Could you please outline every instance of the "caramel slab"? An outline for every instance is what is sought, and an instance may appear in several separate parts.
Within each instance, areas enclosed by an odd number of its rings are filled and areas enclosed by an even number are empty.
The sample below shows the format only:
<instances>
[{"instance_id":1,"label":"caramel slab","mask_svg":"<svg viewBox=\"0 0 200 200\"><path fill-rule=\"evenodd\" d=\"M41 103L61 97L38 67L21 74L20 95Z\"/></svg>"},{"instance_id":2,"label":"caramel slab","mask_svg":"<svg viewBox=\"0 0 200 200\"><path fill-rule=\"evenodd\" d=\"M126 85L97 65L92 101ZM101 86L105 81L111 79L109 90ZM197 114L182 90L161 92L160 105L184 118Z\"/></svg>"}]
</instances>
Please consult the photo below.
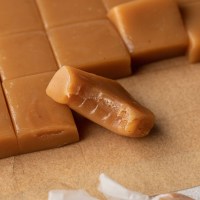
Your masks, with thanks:
<instances>
[{"instance_id":1,"label":"caramel slab","mask_svg":"<svg viewBox=\"0 0 200 200\"><path fill-rule=\"evenodd\" d=\"M153 126L154 122L154 116L152 112L138 104L119 83L113 80L102 77L76 69L72 67L62 67L54 76L48 86L46 91L48 95L58 103L66 104L72 109L94 122L120 135L131 137L141 137L147 135Z\"/></svg>"},{"instance_id":2,"label":"caramel slab","mask_svg":"<svg viewBox=\"0 0 200 200\"><path fill-rule=\"evenodd\" d=\"M23 76L35 74L45 72L56 70L58 67L49 42L45 33L41 31L35 32L29 32L12 35L6 36L0 38L0 71L2 80L11 79Z\"/></svg>"},{"instance_id":3,"label":"caramel slab","mask_svg":"<svg viewBox=\"0 0 200 200\"><path fill-rule=\"evenodd\" d=\"M101 0L55 0L36 0L40 10L46 29L51 28L57 26L74 23L85 21L94 20L99 19L106 18L106 11L103 4Z\"/></svg>"},{"instance_id":4,"label":"caramel slab","mask_svg":"<svg viewBox=\"0 0 200 200\"><path fill-rule=\"evenodd\" d=\"M107 77L112 78L118 78L127 76L131 74L130 57L128 52L120 37L117 32L112 25L108 20L101 20L95 21L81 23L67 26L60 27L49 31L49 37L57 59L57 61L60 67L67 65L73 66L83 70Z\"/></svg>"},{"instance_id":5,"label":"caramel slab","mask_svg":"<svg viewBox=\"0 0 200 200\"><path fill-rule=\"evenodd\" d=\"M188 39L181 17L179 10L178 5L174 0L140 0L138 1L132 1L128 3L122 4L111 9L108 16L118 30L127 46L132 57L134 65L138 65L143 64L162 59L180 55L185 53L188 43Z\"/></svg>"},{"instance_id":6,"label":"caramel slab","mask_svg":"<svg viewBox=\"0 0 200 200\"><path fill-rule=\"evenodd\" d=\"M14 33L19 32L29 31L36 30L41 30L43 29L43 25L37 7L34 0L0 0L0 36L2 35Z\"/></svg>"},{"instance_id":7,"label":"caramel slab","mask_svg":"<svg viewBox=\"0 0 200 200\"><path fill-rule=\"evenodd\" d=\"M21 153L25 153L30 152L62 146L71 143L75 142L79 140L79 138L72 114L70 110L67 106L60 105L56 103L46 95L45 90L48 84L54 73L53 71L46 73L30 76L20 78L12 80L6 80L3 84L11 113L12 118L17 136Z\"/></svg>"},{"instance_id":8,"label":"caramel slab","mask_svg":"<svg viewBox=\"0 0 200 200\"><path fill-rule=\"evenodd\" d=\"M18 145L17 138L14 131L9 113L7 107L2 89L1 84L0 87L0 158L3 158L16 155L19 154L19 150Z\"/></svg>"},{"instance_id":9,"label":"caramel slab","mask_svg":"<svg viewBox=\"0 0 200 200\"><path fill-rule=\"evenodd\" d=\"M181 6L181 9L183 17L185 24L189 37L189 44L188 53L189 61L192 63L200 62L200 11L200 2L195 2L191 3L188 3Z\"/></svg>"}]
</instances>

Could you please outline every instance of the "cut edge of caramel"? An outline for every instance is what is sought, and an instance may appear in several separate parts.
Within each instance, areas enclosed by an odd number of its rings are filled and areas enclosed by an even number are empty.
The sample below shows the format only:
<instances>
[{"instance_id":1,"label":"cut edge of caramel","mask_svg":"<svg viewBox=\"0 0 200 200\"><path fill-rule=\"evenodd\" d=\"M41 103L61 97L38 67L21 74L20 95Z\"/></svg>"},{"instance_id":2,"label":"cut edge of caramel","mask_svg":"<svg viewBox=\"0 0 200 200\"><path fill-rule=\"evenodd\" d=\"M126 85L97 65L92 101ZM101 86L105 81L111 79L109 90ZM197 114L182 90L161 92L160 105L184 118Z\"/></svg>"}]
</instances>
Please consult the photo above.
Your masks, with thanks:
<instances>
[{"instance_id":1,"label":"cut edge of caramel","mask_svg":"<svg viewBox=\"0 0 200 200\"><path fill-rule=\"evenodd\" d=\"M68 100L68 94L65 92L68 91L70 80L69 71L68 73L69 67L63 66L57 71L49 83L46 90L46 94L50 97L55 101L58 103L63 104L67 104ZM55 80L57 80L58 78L59 82ZM56 97L58 98L55 98Z\"/></svg>"}]
</instances>

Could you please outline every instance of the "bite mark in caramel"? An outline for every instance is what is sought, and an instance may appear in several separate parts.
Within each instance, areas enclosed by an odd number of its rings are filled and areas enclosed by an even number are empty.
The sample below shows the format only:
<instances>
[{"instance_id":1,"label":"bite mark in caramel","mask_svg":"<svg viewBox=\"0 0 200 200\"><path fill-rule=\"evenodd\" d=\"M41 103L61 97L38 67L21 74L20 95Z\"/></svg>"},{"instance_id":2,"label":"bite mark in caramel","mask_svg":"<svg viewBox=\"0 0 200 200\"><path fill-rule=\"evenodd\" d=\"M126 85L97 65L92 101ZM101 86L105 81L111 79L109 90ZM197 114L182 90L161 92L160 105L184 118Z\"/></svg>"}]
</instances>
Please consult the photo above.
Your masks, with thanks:
<instances>
[{"instance_id":1,"label":"bite mark in caramel","mask_svg":"<svg viewBox=\"0 0 200 200\"><path fill-rule=\"evenodd\" d=\"M72 109L94 122L95 122L108 129L120 135L131 137L141 137L147 135L153 126L154 124L154 116L152 112L145 108L135 101L125 89L116 81L99 76L86 72L70 67L65 66L58 70L50 82L48 86L46 91L49 96L57 102L62 104L66 104Z\"/></svg>"}]
</instances>

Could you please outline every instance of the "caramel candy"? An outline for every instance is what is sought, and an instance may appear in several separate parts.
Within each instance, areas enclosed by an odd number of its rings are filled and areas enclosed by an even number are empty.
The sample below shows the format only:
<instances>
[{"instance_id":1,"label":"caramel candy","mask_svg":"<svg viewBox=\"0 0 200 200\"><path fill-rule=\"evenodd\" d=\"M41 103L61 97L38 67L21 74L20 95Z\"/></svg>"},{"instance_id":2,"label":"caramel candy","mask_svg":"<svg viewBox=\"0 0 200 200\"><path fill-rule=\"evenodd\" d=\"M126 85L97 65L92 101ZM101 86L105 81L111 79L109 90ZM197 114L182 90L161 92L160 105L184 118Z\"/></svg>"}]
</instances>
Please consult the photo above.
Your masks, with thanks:
<instances>
[{"instance_id":1,"label":"caramel candy","mask_svg":"<svg viewBox=\"0 0 200 200\"><path fill-rule=\"evenodd\" d=\"M49 71L58 70L57 64L47 37L45 33L41 31L37 32L32 32L22 33L14 35L11 35L0 38L0 68L1 76L2 80L15 78L23 76L35 74Z\"/></svg>"},{"instance_id":2,"label":"caramel candy","mask_svg":"<svg viewBox=\"0 0 200 200\"><path fill-rule=\"evenodd\" d=\"M182 13L186 28L188 32L189 38L189 44L188 53L189 61L192 63L200 62L200 2L194 2L192 3L188 3L181 6Z\"/></svg>"},{"instance_id":3,"label":"caramel candy","mask_svg":"<svg viewBox=\"0 0 200 200\"><path fill-rule=\"evenodd\" d=\"M45 26L47 29L50 28L57 26L74 23L85 21L94 20L99 19L106 18L106 11L103 5L102 0L36 0L38 4Z\"/></svg>"},{"instance_id":4,"label":"caramel candy","mask_svg":"<svg viewBox=\"0 0 200 200\"><path fill-rule=\"evenodd\" d=\"M108 11L112 8L121 4L126 3L134 0L103 0L103 2L105 6Z\"/></svg>"},{"instance_id":5,"label":"caramel candy","mask_svg":"<svg viewBox=\"0 0 200 200\"><path fill-rule=\"evenodd\" d=\"M153 200L195 200L191 198L181 194L173 193L174 194L161 195L152 199Z\"/></svg>"},{"instance_id":6,"label":"caramel candy","mask_svg":"<svg viewBox=\"0 0 200 200\"><path fill-rule=\"evenodd\" d=\"M117 32L112 25L108 20L101 20L97 21L86 22L53 29L49 31L49 37L57 59L59 66L69 65L86 71L107 77L112 78L118 78L127 76L131 74L130 57L128 52L120 37Z\"/></svg>"},{"instance_id":7,"label":"caramel candy","mask_svg":"<svg viewBox=\"0 0 200 200\"><path fill-rule=\"evenodd\" d=\"M9 115L8 111L1 86L0 87L0 158L2 158L12 156L19 154L19 150L17 140L12 124L11 119Z\"/></svg>"},{"instance_id":8,"label":"caramel candy","mask_svg":"<svg viewBox=\"0 0 200 200\"><path fill-rule=\"evenodd\" d=\"M15 130L17 134L20 149L21 153L24 153L51 148L58 147L71 143L75 142L79 140L77 129L70 109L66 106L58 104L51 99L45 94L45 90L48 84L54 73L55 72L49 72L41 74L24 77L12 80L6 80L3 84L7 98L13 121Z\"/></svg>"},{"instance_id":9,"label":"caramel candy","mask_svg":"<svg viewBox=\"0 0 200 200\"><path fill-rule=\"evenodd\" d=\"M37 30L41 30L43 29L43 25L36 5L34 0L0 0L0 35L3 35L12 33L28 31Z\"/></svg>"},{"instance_id":10,"label":"caramel candy","mask_svg":"<svg viewBox=\"0 0 200 200\"><path fill-rule=\"evenodd\" d=\"M133 63L136 65L144 64L161 59L167 58L180 55L184 53L187 47L188 43L188 38L185 30L183 24L177 3L173 0L138 0L123 4L122 4L110 10L108 16L117 28L128 48L133 60Z\"/></svg>"},{"instance_id":11,"label":"caramel candy","mask_svg":"<svg viewBox=\"0 0 200 200\"><path fill-rule=\"evenodd\" d=\"M94 122L95 122L108 129L120 135L131 137L141 137L147 135L153 126L154 122L154 116L152 112L138 104L127 92L119 83L113 80L102 77L89 73L82 71L72 67L62 67L54 76L50 82L48 86L46 91L48 95L58 103L66 104L72 109Z\"/></svg>"}]
</instances>

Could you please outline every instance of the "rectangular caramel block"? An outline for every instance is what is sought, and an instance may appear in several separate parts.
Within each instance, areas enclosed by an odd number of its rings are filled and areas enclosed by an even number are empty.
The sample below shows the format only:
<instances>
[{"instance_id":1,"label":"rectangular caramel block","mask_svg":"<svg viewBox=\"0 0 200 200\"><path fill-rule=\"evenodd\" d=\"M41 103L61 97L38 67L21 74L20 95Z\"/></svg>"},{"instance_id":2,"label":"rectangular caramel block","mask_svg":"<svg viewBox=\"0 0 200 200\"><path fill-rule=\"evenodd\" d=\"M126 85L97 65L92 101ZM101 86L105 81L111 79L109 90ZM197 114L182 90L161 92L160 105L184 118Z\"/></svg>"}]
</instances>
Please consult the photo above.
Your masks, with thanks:
<instances>
[{"instance_id":1,"label":"rectangular caramel block","mask_svg":"<svg viewBox=\"0 0 200 200\"><path fill-rule=\"evenodd\" d=\"M36 0L40 10L46 29L51 28L57 26L63 25L80 22L99 19L106 18L106 11L102 2L102 0Z\"/></svg>"},{"instance_id":2,"label":"rectangular caramel block","mask_svg":"<svg viewBox=\"0 0 200 200\"><path fill-rule=\"evenodd\" d=\"M141 137L146 136L154 125L154 116L152 112L142 106L134 100L131 96L117 81L109 79L79 70L73 67L65 66L58 70L50 82L48 86L46 91L48 95L58 103L66 104L72 109L94 122L120 135L130 137Z\"/></svg>"},{"instance_id":3,"label":"rectangular caramel block","mask_svg":"<svg viewBox=\"0 0 200 200\"><path fill-rule=\"evenodd\" d=\"M105 6L108 11L112 8L121 4L126 3L131 1L135 1L133 0L102 0Z\"/></svg>"},{"instance_id":4,"label":"rectangular caramel block","mask_svg":"<svg viewBox=\"0 0 200 200\"><path fill-rule=\"evenodd\" d=\"M17 138L13 128L11 120L4 97L3 92L1 85L0 86L0 158L3 158L16 155L19 154L19 150L18 145Z\"/></svg>"},{"instance_id":5,"label":"rectangular caramel block","mask_svg":"<svg viewBox=\"0 0 200 200\"><path fill-rule=\"evenodd\" d=\"M185 24L189 37L189 44L188 53L189 61L192 63L200 62L200 2L192 2L194 3L189 3L182 5L181 9L183 17Z\"/></svg>"},{"instance_id":6,"label":"rectangular caramel block","mask_svg":"<svg viewBox=\"0 0 200 200\"><path fill-rule=\"evenodd\" d=\"M60 105L56 103L52 100L46 95L45 90L48 84L54 73L55 72L50 72L41 74L24 77L12 80L6 80L3 84L15 129L18 139L19 147L21 153L25 153L30 152L62 146L71 143L75 142L79 140L77 129L70 109L66 106Z\"/></svg>"},{"instance_id":7,"label":"rectangular caramel block","mask_svg":"<svg viewBox=\"0 0 200 200\"><path fill-rule=\"evenodd\" d=\"M120 37L117 32L112 25L108 20L100 20L98 21L94 21L75 24L56 28L49 31L49 37L57 59L58 63L60 67L67 65L73 66L83 70L107 77L114 78L118 78L130 75L131 74L130 57L128 52Z\"/></svg>"},{"instance_id":8,"label":"rectangular caramel block","mask_svg":"<svg viewBox=\"0 0 200 200\"><path fill-rule=\"evenodd\" d=\"M37 30L41 30L43 29L43 25L38 11L37 6L34 0L0 0L0 35L3 35L12 33L28 31Z\"/></svg>"},{"instance_id":9,"label":"rectangular caramel block","mask_svg":"<svg viewBox=\"0 0 200 200\"><path fill-rule=\"evenodd\" d=\"M122 4L110 10L108 16L113 23L117 28L128 48L133 60L133 64L138 65L143 64L162 59L180 55L185 52L188 44L188 39L181 17L179 10L178 5L174 0L137 0L139 1L134 1L124 4Z\"/></svg>"},{"instance_id":10,"label":"rectangular caramel block","mask_svg":"<svg viewBox=\"0 0 200 200\"><path fill-rule=\"evenodd\" d=\"M49 42L46 35L44 31L37 31L35 32L30 32L22 33L0 37L0 71L2 80L11 79L23 76L35 74L45 72L52 71L57 69L57 64L52 50Z\"/></svg>"}]
</instances>

